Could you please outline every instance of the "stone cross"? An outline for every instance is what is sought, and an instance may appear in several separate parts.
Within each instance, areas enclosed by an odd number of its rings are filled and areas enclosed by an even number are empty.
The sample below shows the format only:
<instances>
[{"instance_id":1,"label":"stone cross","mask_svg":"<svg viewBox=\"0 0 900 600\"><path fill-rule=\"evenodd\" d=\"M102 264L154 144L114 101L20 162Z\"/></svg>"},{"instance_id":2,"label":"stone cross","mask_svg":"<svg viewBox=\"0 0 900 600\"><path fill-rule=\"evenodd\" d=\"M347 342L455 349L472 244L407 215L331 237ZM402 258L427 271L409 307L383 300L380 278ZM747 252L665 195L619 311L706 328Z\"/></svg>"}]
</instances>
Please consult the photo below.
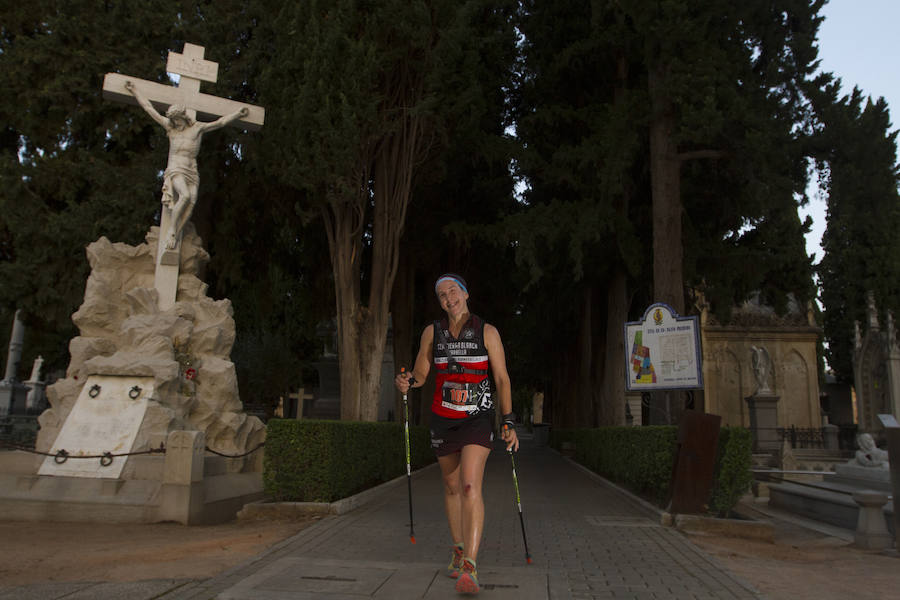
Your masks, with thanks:
<instances>
[{"instance_id":1,"label":"stone cross","mask_svg":"<svg viewBox=\"0 0 900 600\"><path fill-rule=\"evenodd\" d=\"M120 102L139 105L156 121L165 127L170 140L169 161L164 178L159 243L156 260L155 287L159 293L159 306L162 311L170 308L176 299L180 254L181 232L193 209L199 184L196 165L202 132L229 125L249 130L259 130L264 122L265 110L261 107L200 93L201 81L216 82L218 64L203 58L204 47L186 43L182 53L169 52L166 71L181 76L177 87L131 77L117 73L106 73L103 85L103 98Z\"/></svg>"},{"instance_id":2,"label":"stone cross","mask_svg":"<svg viewBox=\"0 0 900 600\"><path fill-rule=\"evenodd\" d=\"M313 400L314 396L309 393L305 393L305 389L301 387L297 393L289 393L287 398L297 401L296 420L302 420L303 418L305 400Z\"/></svg>"}]
</instances>

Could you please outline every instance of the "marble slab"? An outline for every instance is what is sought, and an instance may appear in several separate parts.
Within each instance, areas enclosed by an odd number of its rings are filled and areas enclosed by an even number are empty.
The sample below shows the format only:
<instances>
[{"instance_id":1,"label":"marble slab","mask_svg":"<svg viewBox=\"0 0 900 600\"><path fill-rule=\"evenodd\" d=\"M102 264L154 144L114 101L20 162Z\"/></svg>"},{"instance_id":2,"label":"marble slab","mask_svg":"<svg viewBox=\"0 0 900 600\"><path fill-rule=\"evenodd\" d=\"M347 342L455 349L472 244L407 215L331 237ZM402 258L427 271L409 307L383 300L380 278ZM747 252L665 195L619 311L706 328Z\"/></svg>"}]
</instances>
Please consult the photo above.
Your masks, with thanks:
<instances>
[{"instance_id":1,"label":"marble slab","mask_svg":"<svg viewBox=\"0 0 900 600\"><path fill-rule=\"evenodd\" d=\"M114 454L126 453L131 451L144 417L150 399L154 390L154 377L91 376L83 387L77 400L61 429L50 451L54 455L63 448L71 456L64 462L59 462L55 456L47 456L38 471L39 475L97 478L119 478L126 461L126 457L114 457L110 464L104 466L99 458L81 459L74 457L100 455L108 452Z\"/></svg>"}]
</instances>

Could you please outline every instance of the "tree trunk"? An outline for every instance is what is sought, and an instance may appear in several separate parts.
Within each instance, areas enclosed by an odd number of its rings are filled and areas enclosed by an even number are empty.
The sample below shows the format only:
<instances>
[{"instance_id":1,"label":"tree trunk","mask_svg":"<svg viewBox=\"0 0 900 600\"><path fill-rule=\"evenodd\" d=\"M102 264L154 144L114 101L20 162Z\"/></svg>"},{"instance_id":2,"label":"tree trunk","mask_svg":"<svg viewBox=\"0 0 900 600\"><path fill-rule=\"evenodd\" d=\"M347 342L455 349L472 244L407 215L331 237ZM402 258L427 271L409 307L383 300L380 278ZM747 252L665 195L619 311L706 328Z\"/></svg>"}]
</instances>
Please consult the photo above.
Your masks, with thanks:
<instances>
[{"instance_id":1,"label":"tree trunk","mask_svg":"<svg viewBox=\"0 0 900 600\"><path fill-rule=\"evenodd\" d=\"M607 311L606 344L603 393L604 399L601 424L613 426L625 426L625 385L626 373L624 349L624 324L627 319L628 306L626 280L626 275L620 266L614 270L607 291Z\"/></svg>"},{"instance_id":2,"label":"tree trunk","mask_svg":"<svg viewBox=\"0 0 900 600\"><path fill-rule=\"evenodd\" d=\"M359 346L360 391L359 412L358 420L367 421L377 421L381 388L381 380L383 360L388 326L387 312L386 307L382 314L376 316L373 311L369 311L369 320L363 323Z\"/></svg>"},{"instance_id":3,"label":"tree trunk","mask_svg":"<svg viewBox=\"0 0 900 600\"><path fill-rule=\"evenodd\" d=\"M652 113L650 125L650 157L653 235L653 278L654 300L670 305L678 314L683 314L684 307L682 228L682 204L680 196L680 164L674 134L676 122L673 104L665 87L667 67L658 59L651 63L649 74L649 90Z\"/></svg>"},{"instance_id":4,"label":"tree trunk","mask_svg":"<svg viewBox=\"0 0 900 600\"><path fill-rule=\"evenodd\" d=\"M369 302L366 322L360 326L364 334L360 341L361 375L362 383L359 418L366 421L377 421L381 384L381 369L387 333L391 295L398 270L400 241L411 192L414 168L421 142L421 132L417 118L403 114L398 132L382 138L375 158L373 191L374 201L372 233L372 257Z\"/></svg>"},{"instance_id":5,"label":"tree trunk","mask_svg":"<svg viewBox=\"0 0 900 600\"><path fill-rule=\"evenodd\" d=\"M330 198L327 207L323 208L323 220L332 258L331 262L334 279L341 397L340 406L341 419L354 420L359 419L360 378L359 353L360 325L364 319L360 302L360 258L362 247L362 229L364 211L357 199Z\"/></svg>"},{"instance_id":6,"label":"tree trunk","mask_svg":"<svg viewBox=\"0 0 900 600\"><path fill-rule=\"evenodd\" d=\"M398 271L391 297L391 319L393 334L393 353L395 370L399 371L402 366L411 371L414 363L416 338L415 325L413 321L415 280L413 264L408 255L401 252L398 265ZM395 395L394 410L395 420L401 421L403 414L402 397L398 391ZM413 412L414 403L409 401L410 412ZM412 413L409 420L414 421Z\"/></svg>"},{"instance_id":7,"label":"tree trunk","mask_svg":"<svg viewBox=\"0 0 900 600\"><path fill-rule=\"evenodd\" d=\"M577 352L576 375L575 379L577 392L575 400L577 404L577 419L581 426L590 427L594 426L594 416L592 374L593 359L592 310L592 288L588 286L582 290L582 300L580 312L580 326L577 343Z\"/></svg>"},{"instance_id":8,"label":"tree trunk","mask_svg":"<svg viewBox=\"0 0 900 600\"><path fill-rule=\"evenodd\" d=\"M624 324L628 318L627 276L621 261L617 261L611 272L607 285L606 320L600 420L600 425L611 426L625 426L625 395L626 367L624 351ZM624 52L620 52L617 57L616 84L614 91L614 104L620 109L627 101L628 79L628 63ZM622 195L613 198L613 202L618 218L627 219L633 184L623 172L621 176ZM621 240L617 240L617 247L621 244Z\"/></svg>"}]
</instances>

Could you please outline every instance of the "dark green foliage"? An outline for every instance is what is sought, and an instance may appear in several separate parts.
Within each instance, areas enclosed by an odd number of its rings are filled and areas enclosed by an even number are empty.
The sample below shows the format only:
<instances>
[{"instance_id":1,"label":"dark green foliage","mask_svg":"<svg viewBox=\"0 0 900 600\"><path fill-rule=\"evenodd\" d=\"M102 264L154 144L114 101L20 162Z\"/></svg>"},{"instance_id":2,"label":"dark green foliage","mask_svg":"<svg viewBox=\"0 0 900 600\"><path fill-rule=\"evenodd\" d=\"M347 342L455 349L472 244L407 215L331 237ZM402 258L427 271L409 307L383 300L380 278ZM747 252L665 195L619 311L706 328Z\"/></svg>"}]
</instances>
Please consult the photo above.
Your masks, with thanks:
<instances>
[{"instance_id":1,"label":"dark green foliage","mask_svg":"<svg viewBox=\"0 0 900 600\"><path fill-rule=\"evenodd\" d=\"M675 456L677 427L671 426L650 426L646 427L612 427L551 431L551 445L558 449L563 441L573 441L575 445L575 460L595 472L622 485L638 494L661 504L668 498L670 480Z\"/></svg>"},{"instance_id":2,"label":"dark green foliage","mask_svg":"<svg viewBox=\"0 0 900 600\"><path fill-rule=\"evenodd\" d=\"M552 430L550 438L550 445L559 450L564 442L573 442L575 446L574 459L593 471L662 506L669 498L669 488L677 446L677 426L652 426L648 427L607 427L592 429ZM751 465L752 436L748 429L724 427L720 431L714 474L713 489L710 501L710 511L720 516L726 516L749 487L752 480Z\"/></svg>"},{"instance_id":3,"label":"dark green foliage","mask_svg":"<svg viewBox=\"0 0 900 600\"><path fill-rule=\"evenodd\" d=\"M0 324L5 331L10 326L15 308L26 311L27 340L22 369L27 369L36 353L44 356L48 370L65 367L67 343L75 331L69 318L81 302L88 270L84 246L103 235L116 242L138 243L152 223L159 203L157 173L165 163L165 136L153 132L154 125L139 111L101 99L103 73L118 70L151 79L163 76L165 49L174 46L178 2L157 1L143 3L43 1L32 3L5 3L0 18L0 194Z\"/></svg>"},{"instance_id":4,"label":"dark green foliage","mask_svg":"<svg viewBox=\"0 0 900 600\"><path fill-rule=\"evenodd\" d=\"M678 0L629 2L566 0L554 2L523 1L520 28L524 37L521 79L512 100L521 149L514 164L527 185L522 205L500 223L483 229L484 237L515 246L518 285L527 288L520 299L515 320L532 343L521 345L524 382L549 391L589 378L605 395L617 393L604 379L618 380L619 373L604 373L588 355L603 356L619 350L605 345L607 324L598 319L589 324L578 306L585 294L591 294L594 314L613 314L614 322L635 318L655 300L653 258L651 125L659 116L650 103L654 93L671 108L672 127L669 132L680 185L674 217L682 220L679 255L668 270L683 272L683 287L701 289L722 321L755 290L783 314L790 292L803 304L815 296L811 262L805 251L804 234L810 225L797 219L797 203L803 201L807 180L802 132L809 116L800 89L813 72L820 0L781 0L772 3L686 2ZM626 278L627 315L619 315L617 299L597 292L612 289L618 275ZM571 363L567 371L540 364L547 350ZM656 67L664 73L660 87L648 88L648 78ZM619 404L622 398L602 397L600 403ZM557 403L553 419L564 417ZM676 255L657 248L657 256ZM591 336L592 344L577 342Z\"/></svg>"},{"instance_id":5,"label":"dark green foliage","mask_svg":"<svg viewBox=\"0 0 900 600\"><path fill-rule=\"evenodd\" d=\"M724 427L719 430L719 435L713 487L709 504L710 511L720 517L728 517L730 512L744 494L748 491L753 480L752 468L752 434L749 429L734 427Z\"/></svg>"},{"instance_id":6,"label":"dark green foliage","mask_svg":"<svg viewBox=\"0 0 900 600\"><path fill-rule=\"evenodd\" d=\"M267 12L258 0L223 2L164 0L137 2L46 1L5 5L0 14L0 124L0 331L3 348L17 307L25 311L26 341L19 376L25 378L35 355L43 354L47 373L66 368L68 340L77 334L70 318L81 303L89 269L83 248L100 236L135 246L159 217L161 171L165 166L168 143L163 130L137 107L111 102L100 95L105 72L118 72L170 85L165 69L167 51L180 52L186 40L206 46L206 58L219 63L217 83L202 83L202 92L258 104L257 73L272 56L248 51L248 44ZM308 231L294 209L297 194L268 182L260 170L260 138L274 133L268 125L258 133L243 133L231 127L206 135L198 159L201 183L198 203L192 219L212 257L205 279L214 298L232 298L238 332L233 354L245 402L273 401L289 387L302 386L301 373L317 352L313 326L321 317L333 315L333 298L320 279L327 254L316 230Z\"/></svg>"},{"instance_id":7,"label":"dark green foliage","mask_svg":"<svg viewBox=\"0 0 900 600\"><path fill-rule=\"evenodd\" d=\"M828 363L840 381L853 381L852 358L854 339L854 321L866 322L867 292L872 291L882 317L887 310L897 314L900 307L900 199L898 195L897 132L891 130L889 111L884 99L872 100L855 88L850 95L840 97L840 82L825 74L811 95L820 124L810 141L810 150L818 165L828 205L826 230L821 241L825 254L818 268L821 286Z\"/></svg>"},{"instance_id":8,"label":"dark green foliage","mask_svg":"<svg viewBox=\"0 0 900 600\"><path fill-rule=\"evenodd\" d=\"M272 419L268 421L264 465L264 484L266 493L277 501L330 502L349 496L405 473L405 449L403 425L399 423L377 423ZM412 468L419 468L435 461L435 457L430 445L430 434L426 427L410 426L410 456Z\"/></svg>"}]
</instances>

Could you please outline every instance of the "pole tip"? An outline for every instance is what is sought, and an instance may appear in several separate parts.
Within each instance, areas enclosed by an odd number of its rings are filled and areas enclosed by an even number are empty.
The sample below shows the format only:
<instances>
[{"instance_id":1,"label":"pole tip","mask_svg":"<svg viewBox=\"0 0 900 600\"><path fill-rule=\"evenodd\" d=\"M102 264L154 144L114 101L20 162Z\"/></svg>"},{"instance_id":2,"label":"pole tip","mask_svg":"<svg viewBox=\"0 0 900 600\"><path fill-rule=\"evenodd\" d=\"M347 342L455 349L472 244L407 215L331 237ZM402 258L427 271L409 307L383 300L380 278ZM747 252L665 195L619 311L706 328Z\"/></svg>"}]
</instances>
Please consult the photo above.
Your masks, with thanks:
<instances>
[{"instance_id":1,"label":"pole tip","mask_svg":"<svg viewBox=\"0 0 900 600\"><path fill-rule=\"evenodd\" d=\"M532 560L530 556L528 557L526 557L527 564L532 564Z\"/></svg>"},{"instance_id":2,"label":"pole tip","mask_svg":"<svg viewBox=\"0 0 900 600\"><path fill-rule=\"evenodd\" d=\"M412 544L416 544L416 541L414 536L410 536L410 540Z\"/></svg>"}]
</instances>

